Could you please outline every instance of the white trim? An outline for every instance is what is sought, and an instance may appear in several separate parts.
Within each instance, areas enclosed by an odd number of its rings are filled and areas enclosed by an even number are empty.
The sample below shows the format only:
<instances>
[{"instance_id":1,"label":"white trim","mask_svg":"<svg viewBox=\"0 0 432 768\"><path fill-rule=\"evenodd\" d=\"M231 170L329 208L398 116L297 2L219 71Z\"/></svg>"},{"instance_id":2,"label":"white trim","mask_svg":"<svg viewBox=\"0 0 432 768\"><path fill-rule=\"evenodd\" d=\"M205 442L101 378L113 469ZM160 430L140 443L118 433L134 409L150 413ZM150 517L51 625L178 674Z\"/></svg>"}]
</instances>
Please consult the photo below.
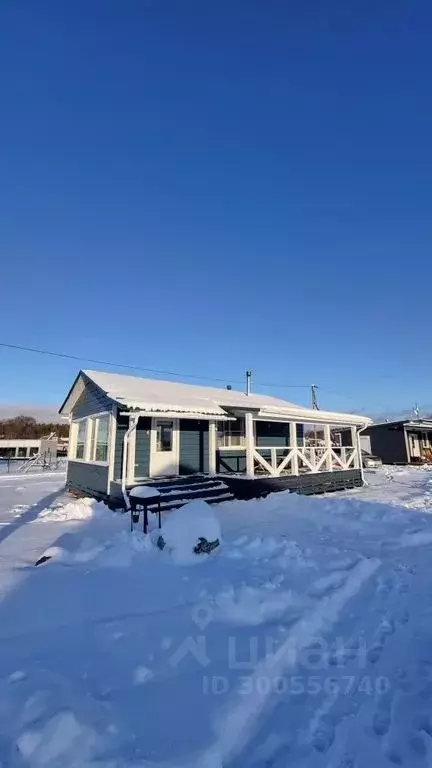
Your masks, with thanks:
<instances>
[{"instance_id":1,"label":"white trim","mask_svg":"<svg viewBox=\"0 0 432 768\"><path fill-rule=\"evenodd\" d=\"M136 436L139 418L135 413L133 417L136 417L136 427L131 432L129 436L127 446L128 454L127 471L126 476L126 480L128 484L134 484L136 475L135 474L137 461L136 460Z\"/></svg>"},{"instance_id":2,"label":"white trim","mask_svg":"<svg viewBox=\"0 0 432 768\"><path fill-rule=\"evenodd\" d=\"M299 473L298 455L297 434L297 422L290 422L289 424L290 446L293 451L291 466L292 466L292 474L298 477Z\"/></svg>"},{"instance_id":3,"label":"white trim","mask_svg":"<svg viewBox=\"0 0 432 768\"><path fill-rule=\"evenodd\" d=\"M216 461L217 439L217 432L216 421L209 421L208 428L208 445L209 465L208 470L210 475L216 475Z\"/></svg>"},{"instance_id":4,"label":"white trim","mask_svg":"<svg viewBox=\"0 0 432 768\"><path fill-rule=\"evenodd\" d=\"M132 432L137 429L138 417L130 413L128 427L123 438L123 456L122 461L121 484L121 488L126 510L130 508L128 496L126 490L128 467L128 463L130 454L129 447L129 438Z\"/></svg>"},{"instance_id":5,"label":"white trim","mask_svg":"<svg viewBox=\"0 0 432 768\"><path fill-rule=\"evenodd\" d=\"M253 478L254 476L254 456L256 459L255 453L254 436L253 413L249 411L245 413L245 432L246 454L246 476Z\"/></svg>"},{"instance_id":6,"label":"white trim","mask_svg":"<svg viewBox=\"0 0 432 768\"><path fill-rule=\"evenodd\" d=\"M267 460L262 457L258 450L255 448L253 452L253 458L265 469L266 469L270 476L274 476L276 474L275 473L271 464L269 464Z\"/></svg>"},{"instance_id":7,"label":"white trim","mask_svg":"<svg viewBox=\"0 0 432 768\"><path fill-rule=\"evenodd\" d=\"M110 420L109 436L108 465L109 469L108 473L107 490L108 495L110 495L110 485L114 480L115 453L116 443L117 417L116 416L117 409L114 405L113 407Z\"/></svg>"},{"instance_id":8,"label":"white trim","mask_svg":"<svg viewBox=\"0 0 432 768\"><path fill-rule=\"evenodd\" d=\"M332 473L333 469L332 450L331 431L330 424L325 424L323 428L324 434L325 446L326 450L325 454L326 470Z\"/></svg>"},{"instance_id":9,"label":"white trim","mask_svg":"<svg viewBox=\"0 0 432 768\"><path fill-rule=\"evenodd\" d=\"M333 449L331 452L331 454L336 463L340 465L342 469L345 469L346 468L342 458L337 455Z\"/></svg>"},{"instance_id":10,"label":"white trim","mask_svg":"<svg viewBox=\"0 0 432 768\"><path fill-rule=\"evenodd\" d=\"M67 458L68 461L71 460L75 452L76 434L76 427L73 421L71 415L69 418L69 440Z\"/></svg>"},{"instance_id":11,"label":"white trim","mask_svg":"<svg viewBox=\"0 0 432 768\"><path fill-rule=\"evenodd\" d=\"M92 420L96 420L103 416L112 416L112 411L104 411L73 419L72 420L70 430L70 454L68 454L68 461L76 462L98 466L109 466L110 462L110 451L111 429L112 422L110 417L110 425L108 441L108 451L107 460L103 461L98 461L90 459L90 441L91 431L89 423ZM84 458L75 458L78 429L77 431L77 424L86 421L86 432L84 444ZM94 444L96 449L98 427L96 427Z\"/></svg>"},{"instance_id":12,"label":"white trim","mask_svg":"<svg viewBox=\"0 0 432 768\"><path fill-rule=\"evenodd\" d=\"M192 420L213 421L224 421L228 422L237 420L235 416L230 416L227 414L211 413L195 411L187 411L181 412L177 410L176 411L150 410L141 410L126 411L120 411L120 415L127 416L132 414L145 418L174 419L184 418Z\"/></svg>"},{"instance_id":13,"label":"white trim","mask_svg":"<svg viewBox=\"0 0 432 768\"><path fill-rule=\"evenodd\" d=\"M406 450L407 462L409 463L411 459L410 443L409 442L408 431L405 425L404 428L404 437Z\"/></svg>"},{"instance_id":14,"label":"white trim","mask_svg":"<svg viewBox=\"0 0 432 768\"><path fill-rule=\"evenodd\" d=\"M295 448L291 448L288 453L286 457L284 457L282 461L278 467L276 472L276 476L280 476L282 471L291 463L293 458L296 451L296 449Z\"/></svg>"},{"instance_id":15,"label":"white trim","mask_svg":"<svg viewBox=\"0 0 432 768\"><path fill-rule=\"evenodd\" d=\"M218 451L237 452L235 451L244 452L246 451L246 447L245 445L237 446L232 446L226 445L228 446L218 446L217 449Z\"/></svg>"}]
</instances>

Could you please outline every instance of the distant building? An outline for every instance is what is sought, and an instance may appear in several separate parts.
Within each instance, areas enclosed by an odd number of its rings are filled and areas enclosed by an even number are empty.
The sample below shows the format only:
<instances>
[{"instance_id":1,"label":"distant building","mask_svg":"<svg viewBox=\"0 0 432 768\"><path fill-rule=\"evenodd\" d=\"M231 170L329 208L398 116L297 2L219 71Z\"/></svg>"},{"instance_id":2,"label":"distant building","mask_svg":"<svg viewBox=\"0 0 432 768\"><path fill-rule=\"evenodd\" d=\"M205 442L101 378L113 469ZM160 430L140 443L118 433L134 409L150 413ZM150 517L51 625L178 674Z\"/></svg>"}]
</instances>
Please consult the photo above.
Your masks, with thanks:
<instances>
[{"instance_id":1,"label":"distant building","mask_svg":"<svg viewBox=\"0 0 432 768\"><path fill-rule=\"evenodd\" d=\"M387 464L411 464L432 463L432 419L411 418L401 420L374 424L366 428L362 434L370 439L371 453L379 457Z\"/></svg>"},{"instance_id":2,"label":"distant building","mask_svg":"<svg viewBox=\"0 0 432 768\"><path fill-rule=\"evenodd\" d=\"M28 459L33 457L40 452L48 452L53 456L67 456L69 439L55 436L51 436L47 438L0 438L0 459Z\"/></svg>"},{"instance_id":3,"label":"distant building","mask_svg":"<svg viewBox=\"0 0 432 768\"><path fill-rule=\"evenodd\" d=\"M41 443L41 439L26 439L22 438L18 439L4 438L0 438L0 458L21 458L23 459L30 458L38 453Z\"/></svg>"}]
</instances>

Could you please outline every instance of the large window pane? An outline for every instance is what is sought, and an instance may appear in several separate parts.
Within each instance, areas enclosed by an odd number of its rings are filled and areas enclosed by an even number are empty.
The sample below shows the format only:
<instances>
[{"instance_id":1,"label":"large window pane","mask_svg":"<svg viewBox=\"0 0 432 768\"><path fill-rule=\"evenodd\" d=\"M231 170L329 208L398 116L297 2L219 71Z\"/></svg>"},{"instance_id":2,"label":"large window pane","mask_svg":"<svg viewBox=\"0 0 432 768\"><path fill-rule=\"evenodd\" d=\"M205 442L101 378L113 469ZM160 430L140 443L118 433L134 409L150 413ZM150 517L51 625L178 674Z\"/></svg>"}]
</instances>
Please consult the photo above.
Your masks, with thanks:
<instances>
[{"instance_id":1,"label":"large window pane","mask_svg":"<svg viewBox=\"0 0 432 768\"><path fill-rule=\"evenodd\" d=\"M79 459L83 459L85 450L86 430L87 423L85 419L82 421L78 422L77 429L77 434L75 454L75 458Z\"/></svg>"},{"instance_id":2,"label":"large window pane","mask_svg":"<svg viewBox=\"0 0 432 768\"><path fill-rule=\"evenodd\" d=\"M107 461L108 457L109 431L110 416L106 415L98 418L96 447L95 458L96 461Z\"/></svg>"},{"instance_id":3,"label":"large window pane","mask_svg":"<svg viewBox=\"0 0 432 768\"><path fill-rule=\"evenodd\" d=\"M89 440L89 461L93 461L95 457L95 443L97 424L97 419L89 419L89 425L88 427L90 431Z\"/></svg>"},{"instance_id":4,"label":"large window pane","mask_svg":"<svg viewBox=\"0 0 432 768\"><path fill-rule=\"evenodd\" d=\"M172 442L173 440L173 422L165 422L157 424L157 431L156 450L160 452L169 452L173 450Z\"/></svg>"}]
</instances>

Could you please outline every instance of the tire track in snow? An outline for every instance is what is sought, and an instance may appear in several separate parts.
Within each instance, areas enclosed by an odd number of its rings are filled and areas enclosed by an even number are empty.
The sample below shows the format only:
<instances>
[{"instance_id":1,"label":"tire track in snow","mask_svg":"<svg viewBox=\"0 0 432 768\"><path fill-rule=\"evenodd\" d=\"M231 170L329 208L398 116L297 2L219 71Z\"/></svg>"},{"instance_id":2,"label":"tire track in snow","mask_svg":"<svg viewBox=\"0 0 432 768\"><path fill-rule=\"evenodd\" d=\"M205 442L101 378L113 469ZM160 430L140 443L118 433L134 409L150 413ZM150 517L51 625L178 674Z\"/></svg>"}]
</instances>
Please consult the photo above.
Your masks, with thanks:
<instances>
[{"instance_id":1,"label":"tire track in snow","mask_svg":"<svg viewBox=\"0 0 432 768\"><path fill-rule=\"evenodd\" d=\"M296 665L298 655L321 633L326 632L337 622L344 607L359 591L381 564L378 558L362 560L351 570L345 583L341 588L322 600L293 626L284 643L275 653L267 656L258 664L250 678L249 690L254 692L246 696L237 693L233 702L222 713L217 728L217 737L215 741L199 759L198 764L210 768L226 764L242 750L254 735L257 723L264 710L269 710L274 700L271 690L261 693L257 682L264 677L269 679L281 677Z\"/></svg>"}]
</instances>

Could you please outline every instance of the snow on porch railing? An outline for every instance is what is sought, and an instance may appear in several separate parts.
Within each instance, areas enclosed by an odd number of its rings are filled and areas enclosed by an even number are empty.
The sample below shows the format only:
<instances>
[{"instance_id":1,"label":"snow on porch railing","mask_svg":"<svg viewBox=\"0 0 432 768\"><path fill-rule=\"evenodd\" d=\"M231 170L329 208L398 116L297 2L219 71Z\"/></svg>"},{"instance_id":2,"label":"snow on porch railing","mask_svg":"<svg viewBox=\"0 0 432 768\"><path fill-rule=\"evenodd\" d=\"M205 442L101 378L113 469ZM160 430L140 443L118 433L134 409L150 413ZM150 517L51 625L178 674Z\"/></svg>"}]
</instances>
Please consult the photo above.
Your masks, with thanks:
<instances>
[{"instance_id":1,"label":"snow on porch railing","mask_svg":"<svg viewBox=\"0 0 432 768\"><path fill-rule=\"evenodd\" d=\"M256 474L265 474L276 477L285 474L292 474L313 473L329 471L345 470L359 467L357 447L342 447L332 446L328 448L324 446L304 446L293 447L255 446L253 455Z\"/></svg>"}]
</instances>

